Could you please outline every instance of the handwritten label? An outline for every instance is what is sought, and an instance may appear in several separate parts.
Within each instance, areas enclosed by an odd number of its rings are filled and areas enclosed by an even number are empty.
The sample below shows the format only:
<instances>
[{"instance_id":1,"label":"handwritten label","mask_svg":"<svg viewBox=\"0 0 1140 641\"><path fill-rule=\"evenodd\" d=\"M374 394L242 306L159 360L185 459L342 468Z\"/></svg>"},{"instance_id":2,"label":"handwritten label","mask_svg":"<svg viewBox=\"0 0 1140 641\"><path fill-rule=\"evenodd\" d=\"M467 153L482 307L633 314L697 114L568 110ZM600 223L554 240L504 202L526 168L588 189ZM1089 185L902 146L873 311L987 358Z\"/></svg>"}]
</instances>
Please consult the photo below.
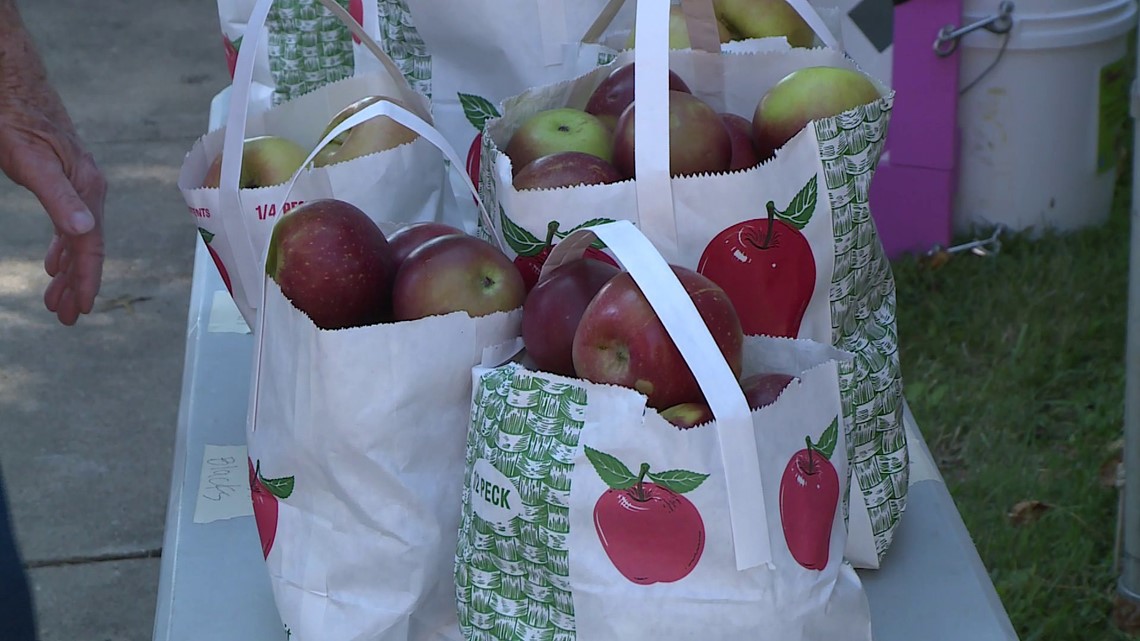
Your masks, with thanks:
<instances>
[{"instance_id":1,"label":"handwritten label","mask_svg":"<svg viewBox=\"0 0 1140 641\"><path fill-rule=\"evenodd\" d=\"M247 450L246 446L227 446L205 445L194 517L194 523L205 523L245 516L253 515L249 481Z\"/></svg>"},{"instance_id":2,"label":"handwritten label","mask_svg":"<svg viewBox=\"0 0 1140 641\"><path fill-rule=\"evenodd\" d=\"M251 331L229 293L224 290L216 290L213 295L207 329L208 333L236 333L247 334Z\"/></svg>"}]
</instances>

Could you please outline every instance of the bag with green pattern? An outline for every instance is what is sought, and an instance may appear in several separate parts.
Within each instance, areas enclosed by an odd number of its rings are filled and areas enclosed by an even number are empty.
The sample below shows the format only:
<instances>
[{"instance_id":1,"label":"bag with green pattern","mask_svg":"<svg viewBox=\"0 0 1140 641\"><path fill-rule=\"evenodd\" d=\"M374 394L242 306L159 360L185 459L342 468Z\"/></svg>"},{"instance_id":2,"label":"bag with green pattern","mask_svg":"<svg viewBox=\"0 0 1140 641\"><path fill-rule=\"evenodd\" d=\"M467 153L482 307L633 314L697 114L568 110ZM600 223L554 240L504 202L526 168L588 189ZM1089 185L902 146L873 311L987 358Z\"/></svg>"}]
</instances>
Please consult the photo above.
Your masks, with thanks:
<instances>
[{"instance_id":1,"label":"bag with green pattern","mask_svg":"<svg viewBox=\"0 0 1140 641\"><path fill-rule=\"evenodd\" d=\"M650 242L627 220L575 232L552 251L543 275L583 254L597 238L611 248L651 304L694 376L716 419L684 430L673 426L646 405L647 397L636 390L528 369L526 358L475 368L456 570L460 625L467 641L652 639L656 641L817 641L821 639L871 641L869 606L857 572L842 559L847 534L840 504L849 482L837 367L851 356L819 342L766 337L745 337L742 373L780 373L797 377L772 404L751 411L730 367L679 281Z\"/></svg>"},{"instance_id":2,"label":"bag with green pattern","mask_svg":"<svg viewBox=\"0 0 1140 641\"><path fill-rule=\"evenodd\" d=\"M812 66L856 67L849 57L834 49L794 49L728 55L695 51L669 51L668 56L651 54L667 51L664 33L644 33L639 24L639 46L608 64L568 81L533 88L503 101L501 115L486 122L479 190L489 211L499 215L494 233L506 240L520 265L536 269L551 246L575 229L614 219L633 220L669 261L703 272L730 294L750 334L803 338L840 347L855 356L839 366L848 457L862 500L845 501L851 536L846 556L857 567L876 569L889 547L906 505L908 482L908 454L904 429L902 382L897 345L894 278L868 205L871 179L885 142L894 93L875 80L882 97L830 118L816 120L788 142L769 162L739 171L671 178L666 114L652 112L636 137L636 180L544 190L515 189L511 160L503 151L524 120L540 111L563 106L582 106L595 87L617 66L635 61L640 82L645 68L654 73L654 82L640 84L635 100L665 104L667 67L717 111L751 116L762 94L790 72ZM664 32L666 17L661 15L656 26Z\"/></svg>"},{"instance_id":3,"label":"bag with green pattern","mask_svg":"<svg viewBox=\"0 0 1140 641\"><path fill-rule=\"evenodd\" d=\"M262 110L312 91L322 86L360 74L381 72L378 61L319 0L278 0L274 5L263 27L267 53L257 58L254 73L253 109ZM347 9L370 37L381 45L416 91L430 97L431 67L424 43L418 36L405 0L335 0L338 4ZM234 72L238 52L245 36L256 0L217 0L222 41L231 76Z\"/></svg>"}]
</instances>

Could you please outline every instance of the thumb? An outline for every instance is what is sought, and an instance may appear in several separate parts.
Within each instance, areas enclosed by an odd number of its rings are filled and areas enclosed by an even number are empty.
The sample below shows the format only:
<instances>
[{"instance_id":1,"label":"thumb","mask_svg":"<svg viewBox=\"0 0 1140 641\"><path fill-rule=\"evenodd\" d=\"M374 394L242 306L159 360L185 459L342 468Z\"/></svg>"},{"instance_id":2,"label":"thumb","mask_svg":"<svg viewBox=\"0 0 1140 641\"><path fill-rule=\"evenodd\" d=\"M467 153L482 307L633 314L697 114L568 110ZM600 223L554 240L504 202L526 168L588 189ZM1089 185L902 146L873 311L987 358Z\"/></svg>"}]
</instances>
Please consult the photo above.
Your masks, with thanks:
<instances>
[{"instance_id":1,"label":"thumb","mask_svg":"<svg viewBox=\"0 0 1140 641\"><path fill-rule=\"evenodd\" d=\"M63 234L73 236L83 235L93 230L96 225L95 218L66 175L59 166L51 168L45 168L29 177L25 185L37 198L49 216L57 230Z\"/></svg>"}]
</instances>

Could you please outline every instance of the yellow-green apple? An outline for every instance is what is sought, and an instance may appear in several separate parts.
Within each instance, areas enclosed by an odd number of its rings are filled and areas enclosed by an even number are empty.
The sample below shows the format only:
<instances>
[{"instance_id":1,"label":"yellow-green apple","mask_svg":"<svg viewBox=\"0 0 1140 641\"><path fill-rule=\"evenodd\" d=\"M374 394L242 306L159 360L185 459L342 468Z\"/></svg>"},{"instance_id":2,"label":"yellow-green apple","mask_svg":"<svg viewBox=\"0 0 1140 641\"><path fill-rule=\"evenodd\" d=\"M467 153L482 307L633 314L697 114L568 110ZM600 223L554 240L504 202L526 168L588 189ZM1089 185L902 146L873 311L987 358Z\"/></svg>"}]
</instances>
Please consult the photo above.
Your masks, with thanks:
<instances>
[{"instance_id":1,"label":"yellow-green apple","mask_svg":"<svg viewBox=\"0 0 1140 641\"><path fill-rule=\"evenodd\" d=\"M861 72L839 67L815 66L802 68L790 73L769 89L757 104L752 121L753 139L758 158L762 161L767 159L812 121L837 115L845 111L880 99L881 95L873 83Z\"/></svg>"},{"instance_id":2,"label":"yellow-green apple","mask_svg":"<svg viewBox=\"0 0 1140 641\"><path fill-rule=\"evenodd\" d=\"M389 244L394 265L397 270L409 254L420 245L432 239L443 236L456 235L464 235L465 232L453 226L437 221L423 221L409 224L399 228L388 235L387 239Z\"/></svg>"},{"instance_id":3,"label":"yellow-green apple","mask_svg":"<svg viewBox=\"0 0 1140 641\"><path fill-rule=\"evenodd\" d=\"M671 176L680 176L727 171L731 161L732 143L727 129L718 112L693 94L670 90L669 95L669 154ZM614 164L625 177L635 177L634 138L636 103L631 103L619 118L614 136Z\"/></svg>"},{"instance_id":4,"label":"yellow-green apple","mask_svg":"<svg viewBox=\"0 0 1140 641\"><path fill-rule=\"evenodd\" d=\"M691 49L691 44L687 23L682 9L680 5L672 5L669 12L668 43L670 49ZM717 23L719 39L721 43L728 42L735 36L725 23L718 16ZM636 30L631 30L626 42L626 49L634 48L636 43Z\"/></svg>"},{"instance_id":5,"label":"yellow-green apple","mask_svg":"<svg viewBox=\"0 0 1140 641\"><path fill-rule=\"evenodd\" d=\"M714 417L709 406L703 402L687 402L672 406L661 411L660 416L672 424L683 429L691 428L712 421Z\"/></svg>"},{"instance_id":6,"label":"yellow-green apple","mask_svg":"<svg viewBox=\"0 0 1140 641\"><path fill-rule=\"evenodd\" d=\"M753 410L772 404L795 378L790 375L775 373L752 374L740 381L741 387L749 406Z\"/></svg>"},{"instance_id":7,"label":"yellow-green apple","mask_svg":"<svg viewBox=\"0 0 1140 641\"><path fill-rule=\"evenodd\" d=\"M323 329L338 329L371 325L386 320L389 312L393 269L389 246L381 229L361 210L349 203L335 199L310 200L294 208L276 223L271 234L265 270L296 308L308 315L316 326Z\"/></svg>"},{"instance_id":8,"label":"yellow-green apple","mask_svg":"<svg viewBox=\"0 0 1140 641\"><path fill-rule=\"evenodd\" d=\"M253 136L243 141L242 164L239 180L239 188L255 188L277 185L288 181L306 159L307 153L296 143L284 137L274 135ZM222 154L219 154L209 166L203 183L203 187L218 188L220 184Z\"/></svg>"},{"instance_id":9,"label":"yellow-green apple","mask_svg":"<svg viewBox=\"0 0 1140 641\"><path fill-rule=\"evenodd\" d=\"M539 370L566 376L574 376L572 351L574 336L585 308L605 283L620 273L620 269L614 265L597 260L583 257L557 267L528 293L523 308L521 334L529 356Z\"/></svg>"},{"instance_id":10,"label":"yellow-green apple","mask_svg":"<svg viewBox=\"0 0 1140 641\"><path fill-rule=\"evenodd\" d=\"M425 242L408 254L396 273L392 295L394 320L403 321L463 311L472 317L478 317L501 311L509 311L520 307L525 302L526 290L521 276L510 259L497 248L478 237L467 235L452 235L438 237Z\"/></svg>"},{"instance_id":11,"label":"yellow-green apple","mask_svg":"<svg viewBox=\"0 0 1140 641\"><path fill-rule=\"evenodd\" d=\"M618 67L603 79L590 95L584 110L600 118L611 130L615 128L618 119L622 113L634 100L634 63L631 62ZM690 89L680 76L673 71L669 71L667 87L671 90L691 93Z\"/></svg>"},{"instance_id":12,"label":"yellow-green apple","mask_svg":"<svg viewBox=\"0 0 1140 641\"><path fill-rule=\"evenodd\" d=\"M792 47L811 47L815 40L814 32L793 7L784 0L713 0L714 10L719 22L726 26L733 40L753 38L785 36Z\"/></svg>"},{"instance_id":13,"label":"yellow-green apple","mask_svg":"<svg viewBox=\"0 0 1140 641\"><path fill-rule=\"evenodd\" d=\"M694 376L666 329L629 273L623 271L603 285L584 311L574 337L572 352L574 369L579 377L598 383L619 385L637 390L647 397L647 404L655 409L663 409L685 402L705 402L705 398ZM709 279L689 269L672 265L672 270L688 294L734 375L739 379L743 358L743 334L739 318L726 293Z\"/></svg>"},{"instance_id":14,"label":"yellow-green apple","mask_svg":"<svg viewBox=\"0 0 1140 641\"><path fill-rule=\"evenodd\" d=\"M380 115L365 121L341 133L320 150L314 158L313 165L319 167L346 161L362 156L386 150L414 141L418 136L415 132L387 116ZM389 96L376 95L359 99L340 110L329 123L321 134L321 140L337 126L352 115L373 104L385 100L409 110L407 103Z\"/></svg>"},{"instance_id":15,"label":"yellow-green apple","mask_svg":"<svg viewBox=\"0 0 1140 641\"><path fill-rule=\"evenodd\" d=\"M759 164L754 148L752 137L752 121L734 113L720 113L729 134L731 142L731 159L728 170L733 171L749 168Z\"/></svg>"},{"instance_id":16,"label":"yellow-green apple","mask_svg":"<svg viewBox=\"0 0 1140 641\"><path fill-rule=\"evenodd\" d=\"M624 178L611 163L592 154L575 151L566 151L552 154L535 159L519 170L512 182L515 189L544 189L582 185L606 184L620 181Z\"/></svg>"},{"instance_id":17,"label":"yellow-green apple","mask_svg":"<svg viewBox=\"0 0 1140 641\"><path fill-rule=\"evenodd\" d=\"M511 160L513 174L517 174L520 170L535 159L562 151L578 151L591 154L609 162L613 156L611 133L604 123L595 116L577 108L564 107L543 110L526 119L511 137L504 151Z\"/></svg>"}]
</instances>

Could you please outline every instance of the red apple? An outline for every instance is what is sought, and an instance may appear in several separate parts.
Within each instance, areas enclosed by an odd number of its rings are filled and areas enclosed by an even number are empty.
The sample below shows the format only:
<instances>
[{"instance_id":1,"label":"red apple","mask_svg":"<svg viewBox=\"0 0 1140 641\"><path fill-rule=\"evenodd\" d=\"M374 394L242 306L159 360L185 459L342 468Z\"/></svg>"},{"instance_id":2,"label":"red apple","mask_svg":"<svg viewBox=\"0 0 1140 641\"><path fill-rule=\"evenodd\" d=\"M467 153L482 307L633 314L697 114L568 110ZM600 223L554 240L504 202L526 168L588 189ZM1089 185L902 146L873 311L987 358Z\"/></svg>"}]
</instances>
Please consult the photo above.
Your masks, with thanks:
<instances>
[{"instance_id":1,"label":"red apple","mask_svg":"<svg viewBox=\"0 0 1140 641\"><path fill-rule=\"evenodd\" d=\"M755 410L773 403L795 378L789 375L773 373L756 374L743 378L740 383L750 409Z\"/></svg>"},{"instance_id":2,"label":"red apple","mask_svg":"<svg viewBox=\"0 0 1140 641\"><path fill-rule=\"evenodd\" d=\"M660 416L675 426L685 429L708 423L714 419L712 412L707 403L699 402L689 402L672 406L660 412Z\"/></svg>"},{"instance_id":3,"label":"red apple","mask_svg":"<svg viewBox=\"0 0 1140 641\"><path fill-rule=\"evenodd\" d=\"M709 105L691 94L672 90L669 93L669 154L671 175L675 177L696 174L722 172L728 170L732 157L732 144L728 131L718 113ZM636 105L631 103L618 119L614 135L614 164L624 176L635 177L634 135L634 124Z\"/></svg>"},{"instance_id":4,"label":"red apple","mask_svg":"<svg viewBox=\"0 0 1140 641\"><path fill-rule=\"evenodd\" d=\"M295 207L274 226L271 236L265 270L280 287L283 295L322 329L336 329L372 325L386 320L389 312L392 278L394 271L388 243L382 231L364 212L347 202L334 199L317 199Z\"/></svg>"},{"instance_id":5,"label":"red apple","mask_svg":"<svg viewBox=\"0 0 1140 641\"><path fill-rule=\"evenodd\" d=\"M783 533L791 555L803 567L813 570L824 570L828 564L831 533L838 503L840 486L837 472L829 459L837 444L837 418L821 437L819 444L813 444L810 437L805 437L807 447L796 452L789 461L783 474L779 488L779 508Z\"/></svg>"},{"instance_id":6,"label":"red apple","mask_svg":"<svg viewBox=\"0 0 1140 641\"><path fill-rule=\"evenodd\" d=\"M728 227L710 241L699 260L697 270L723 288L735 306L746 334L796 338L799 333L801 323L815 288L816 270L814 255L806 238L794 227L784 220L778 219L770 212L769 218L747 220Z\"/></svg>"},{"instance_id":7,"label":"red apple","mask_svg":"<svg viewBox=\"0 0 1140 641\"><path fill-rule=\"evenodd\" d=\"M562 151L577 151L592 154L608 162L614 157L610 130L596 117L580 109L566 107L543 110L527 118L512 135L504 151L511 161L513 175L517 175L520 170L535 159Z\"/></svg>"},{"instance_id":8,"label":"red apple","mask_svg":"<svg viewBox=\"0 0 1140 641\"><path fill-rule=\"evenodd\" d=\"M586 446L584 452L601 478L609 487L597 501L593 513L596 532L606 554L620 574L635 584L644 585L675 582L689 575L701 559L706 538L704 524L699 512L692 502L682 495L697 488L709 476L684 470L671 470L660 475L650 472L649 463L643 463L635 476L620 460Z\"/></svg>"},{"instance_id":9,"label":"red apple","mask_svg":"<svg viewBox=\"0 0 1140 641\"><path fill-rule=\"evenodd\" d=\"M264 479L260 472L260 460L255 468L253 461L247 457L252 505L263 553L263 558L267 558L272 548L277 530L279 508L277 499L286 499L291 495L294 485L294 477L286 477L274 479Z\"/></svg>"},{"instance_id":10,"label":"red apple","mask_svg":"<svg viewBox=\"0 0 1140 641\"><path fill-rule=\"evenodd\" d=\"M199 228L199 231L207 248L208 252L212 259L227 290L232 296L233 292L231 280L227 269L223 263L219 255L211 244L215 235L203 228Z\"/></svg>"},{"instance_id":11,"label":"red apple","mask_svg":"<svg viewBox=\"0 0 1140 641\"><path fill-rule=\"evenodd\" d=\"M528 354L538 369L566 376L575 376L572 353L574 335L585 308L605 283L620 273L619 267L597 260L582 258L559 266L529 292L524 303L521 332Z\"/></svg>"},{"instance_id":12,"label":"red apple","mask_svg":"<svg viewBox=\"0 0 1140 641\"><path fill-rule=\"evenodd\" d=\"M558 221L551 221L548 225L547 235L543 243L524 229L515 225L504 217L504 224L508 226L507 240L518 254L513 261L522 277L528 293L536 285L542 269L554 246L554 241L559 225ZM583 257L607 263L617 268L617 263L605 252L595 247L588 247L584 253ZM525 241L520 244L517 240Z\"/></svg>"},{"instance_id":13,"label":"red apple","mask_svg":"<svg viewBox=\"0 0 1140 641\"><path fill-rule=\"evenodd\" d=\"M721 117L724 122L729 134L732 148L729 169L731 171L746 169L759 164L754 148L752 138L752 124L750 120L736 114L728 113L720 113Z\"/></svg>"},{"instance_id":14,"label":"red apple","mask_svg":"<svg viewBox=\"0 0 1140 641\"><path fill-rule=\"evenodd\" d=\"M509 258L494 246L478 237L466 235L440 236L423 243L406 257L396 274L392 294L394 318L398 321L410 320L462 311L474 317L516 309L524 303L526 292L521 276Z\"/></svg>"},{"instance_id":15,"label":"red apple","mask_svg":"<svg viewBox=\"0 0 1140 641\"><path fill-rule=\"evenodd\" d=\"M775 155L775 151L780 148L812 121L834 116L853 108L879 100L882 96L872 82L860 72L844 68L818 66L801 68L787 75L765 93L757 105L752 122L754 143L758 159L763 161Z\"/></svg>"},{"instance_id":16,"label":"red apple","mask_svg":"<svg viewBox=\"0 0 1140 641\"><path fill-rule=\"evenodd\" d=\"M423 221L409 224L399 228L387 237L394 267L397 270L410 253L425 242L438 237L454 235L465 235L465 232L453 226L444 223L433 221Z\"/></svg>"},{"instance_id":17,"label":"red apple","mask_svg":"<svg viewBox=\"0 0 1140 641\"><path fill-rule=\"evenodd\" d=\"M574 151L567 151L552 154L535 159L519 170L513 181L516 190L533 189L547 189L583 185L606 184L620 181L624 178L611 163L592 154Z\"/></svg>"},{"instance_id":18,"label":"red apple","mask_svg":"<svg viewBox=\"0 0 1140 641\"><path fill-rule=\"evenodd\" d=\"M605 77L591 94L585 107L585 111L596 116L612 130L616 128L617 120L634 99L634 63L631 62L618 67ZM668 77L670 90L691 93L690 89L678 74L670 71Z\"/></svg>"},{"instance_id":19,"label":"red apple","mask_svg":"<svg viewBox=\"0 0 1140 641\"><path fill-rule=\"evenodd\" d=\"M624 271L605 284L584 311L573 341L573 365L579 377L595 382L619 385L634 389L647 396L647 404L655 409L662 409L685 402L704 401L704 395L678 349L630 274ZM743 333L735 309L724 291L709 279L691 270L673 265L672 269L691 299L735 376L739 378L743 357Z\"/></svg>"}]
</instances>

